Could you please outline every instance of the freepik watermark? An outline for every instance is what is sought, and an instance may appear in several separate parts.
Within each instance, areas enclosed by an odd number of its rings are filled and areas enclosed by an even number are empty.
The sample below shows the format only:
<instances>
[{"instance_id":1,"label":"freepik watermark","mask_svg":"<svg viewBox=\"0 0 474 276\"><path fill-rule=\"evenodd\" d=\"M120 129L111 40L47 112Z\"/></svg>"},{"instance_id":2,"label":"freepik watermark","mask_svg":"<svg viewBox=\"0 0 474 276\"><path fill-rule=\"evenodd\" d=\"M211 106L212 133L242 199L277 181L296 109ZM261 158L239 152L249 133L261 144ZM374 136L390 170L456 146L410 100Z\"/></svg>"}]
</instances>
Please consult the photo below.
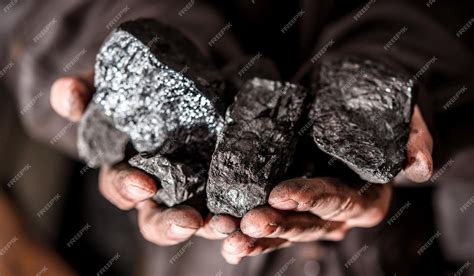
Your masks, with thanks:
<instances>
[{"instance_id":1,"label":"freepik watermark","mask_svg":"<svg viewBox=\"0 0 474 276\"><path fill-rule=\"evenodd\" d=\"M389 50L400 38L408 29L406 26L403 26L384 46L384 50Z\"/></svg>"},{"instance_id":2,"label":"freepik watermark","mask_svg":"<svg viewBox=\"0 0 474 276\"><path fill-rule=\"evenodd\" d=\"M73 122L70 122L65 126L50 140L50 144L53 145L57 143L65 134L74 124Z\"/></svg>"},{"instance_id":3,"label":"freepik watermark","mask_svg":"<svg viewBox=\"0 0 474 276\"><path fill-rule=\"evenodd\" d=\"M41 91L33 97L21 110L20 113L22 115L26 114L37 102L41 97L45 95L45 93Z\"/></svg>"},{"instance_id":4,"label":"freepik watermark","mask_svg":"<svg viewBox=\"0 0 474 276\"><path fill-rule=\"evenodd\" d=\"M130 9L127 4L123 9L118 12L106 25L106 29L109 30L116 24L120 21L120 20Z\"/></svg>"},{"instance_id":5,"label":"freepik watermark","mask_svg":"<svg viewBox=\"0 0 474 276\"><path fill-rule=\"evenodd\" d=\"M464 275L464 271L471 266L471 262L470 261L466 261L456 272L455 274L454 272L454 276L460 276Z\"/></svg>"},{"instance_id":6,"label":"freepik watermark","mask_svg":"<svg viewBox=\"0 0 474 276\"><path fill-rule=\"evenodd\" d=\"M311 63L316 63L327 51L330 47L334 45L335 42L334 39L332 39L324 45L314 56L310 59Z\"/></svg>"},{"instance_id":7,"label":"freepik watermark","mask_svg":"<svg viewBox=\"0 0 474 276\"><path fill-rule=\"evenodd\" d=\"M10 188L12 188L23 176L31 167L31 166L28 162L7 184L7 187Z\"/></svg>"},{"instance_id":8,"label":"freepik watermark","mask_svg":"<svg viewBox=\"0 0 474 276\"><path fill-rule=\"evenodd\" d=\"M463 86L456 92L454 96L453 96L443 105L443 109L446 110L450 107L458 100L460 96L464 94L467 90L466 86Z\"/></svg>"},{"instance_id":9,"label":"freepik watermark","mask_svg":"<svg viewBox=\"0 0 474 276\"><path fill-rule=\"evenodd\" d=\"M67 245L69 248L75 243L83 236L85 232L89 230L91 227L89 223L85 223L87 224L79 230L68 242Z\"/></svg>"},{"instance_id":10,"label":"freepik watermark","mask_svg":"<svg viewBox=\"0 0 474 276\"><path fill-rule=\"evenodd\" d=\"M15 236L9 241L8 241L6 245L5 245L1 248L0 249L0 256L2 256L6 254L9 250L19 239L18 240L17 236Z\"/></svg>"},{"instance_id":11,"label":"freepik watermark","mask_svg":"<svg viewBox=\"0 0 474 276\"><path fill-rule=\"evenodd\" d=\"M190 0L178 13L179 16L183 16L186 13L194 6L195 0Z\"/></svg>"},{"instance_id":12,"label":"freepik watermark","mask_svg":"<svg viewBox=\"0 0 474 276\"><path fill-rule=\"evenodd\" d=\"M348 268L357 261L360 257L369 247L367 244L364 244L351 258L347 261L346 262L344 265L346 269Z\"/></svg>"},{"instance_id":13,"label":"freepik watermark","mask_svg":"<svg viewBox=\"0 0 474 276\"><path fill-rule=\"evenodd\" d=\"M430 60L425 63L422 67L410 80L410 82L414 82L418 81L419 78L427 71L428 71L431 66L432 65L438 60L437 57L433 56Z\"/></svg>"},{"instance_id":14,"label":"freepik watermark","mask_svg":"<svg viewBox=\"0 0 474 276\"><path fill-rule=\"evenodd\" d=\"M370 9L373 4L375 4L376 0L371 0L365 4L353 17L353 18L356 22L361 17Z\"/></svg>"},{"instance_id":15,"label":"freepik watermark","mask_svg":"<svg viewBox=\"0 0 474 276\"><path fill-rule=\"evenodd\" d=\"M283 34L287 32L298 20L298 19L302 18L305 13L305 12L302 8L286 25L281 28L281 31Z\"/></svg>"},{"instance_id":16,"label":"freepik watermark","mask_svg":"<svg viewBox=\"0 0 474 276\"><path fill-rule=\"evenodd\" d=\"M440 177L444 174L447 169L451 167L454 163L454 161L451 157L436 173L434 173L430 179L431 182L433 183Z\"/></svg>"},{"instance_id":17,"label":"freepik watermark","mask_svg":"<svg viewBox=\"0 0 474 276\"><path fill-rule=\"evenodd\" d=\"M33 42L36 43L42 39L50 30L53 26L57 24L57 22L58 22L56 18L53 18L50 22L45 25L37 35L33 37Z\"/></svg>"},{"instance_id":18,"label":"freepik watermark","mask_svg":"<svg viewBox=\"0 0 474 276\"><path fill-rule=\"evenodd\" d=\"M8 71L12 69L15 64L13 61L10 61L8 64L3 67L0 71L0 78L4 77L7 73Z\"/></svg>"},{"instance_id":19,"label":"freepik watermark","mask_svg":"<svg viewBox=\"0 0 474 276\"><path fill-rule=\"evenodd\" d=\"M148 48L150 48L154 45L159 42L161 38L155 35L147 44Z\"/></svg>"},{"instance_id":20,"label":"freepik watermark","mask_svg":"<svg viewBox=\"0 0 474 276\"><path fill-rule=\"evenodd\" d=\"M275 274L275 276L280 276L284 275L284 274L288 269L290 266L296 262L296 258L294 257L293 257L285 263Z\"/></svg>"},{"instance_id":21,"label":"freepik watermark","mask_svg":"<svg viewBox=\"0 0 474 276\"><path fill-rule=\"evenodd\" d=\"M73 59L68 62L63 68L64 73L65 72L68 72L79 60L79 59L87 53L87 50L83 48L83 49L78 52L73 58Z\"/></svg>"},{"instance_id":22,"label":"freepik watermark","mask_svg":"<svg viewBox=\"0 0 474 276\"><path fill-rule=\"evenodd\" d=\"M474 18L472 18L464 25L463 25L456 34L457 37L459 38L471 27L474 22Z\"/></svg>"},{"instance_id":23,"label":"freepik watermark","mask_svg":"<svg viewBox=\"0 0 474 276\"><path fill-rule=\"evenodd\" d=\"M436 4L436 0L428 0L426 3L426 5L429 9L435 2Z\"/></svg>"},{"instance_id":24,"label":"freepik watermark","mask_svg":"<svg viewBox=\"0 0 474 276\"><path fill-rule=\"evenodd\" d=\"M417 252L418 255L420 255L428 249L434 242L437 239L441 236L441 232L439 231L437 231L426 243L421 246Z\"/></svg>"},{"instance_id":25,"label":"freepik watermark","mask_svg":"<svg viewBox=\"0 0 474 276\"><path fill-rule=\"evenodd\" d=\"M61 198L61 196L58 192L44 207L37 212L37 217L40 218L49 210L53 207L55 203L59 201Z\"/></svg>"},{"instance_id":26,"label":"freepik watermark","mask_svg":"<svg viewBox=\"0 0 474 276\"><path fill-rule=\"evenodd\" d=\"M213 45L218 42L222 37L225 33L227 31L232 27L232 24L230 23L228 23L212 38L211 39L208 43L209 46L211 47L215 46Z\"/></svg>"},{"instance_id":27,"label":"freepik watermark","mask_svg":"<svg viewBox=\"0 0 474 276\"><path fill-rule=\"evenodd\" d=\"M458 209L462 212L460 213L464 213L470 206L474 204L474 196L472 196Z\"/></svg>"},{"instance_id":28,"label":"freepik watermark","mask_svg":"<svg viewBox=\"0 0 474 276\"><path fill-rule=\"evenodd\" d=\"M241 77L257 62L262 56L263 55L259 52L247 62L248 63L244 65L238 73L239 77Z\"/></svg>"},{"instance_id":29,"label":"freepik watermark","mask_svg":"<svg viewBox=\"0 0 474 276\"><path fill-rule=\"evenodd\" d=\"M312 120L308 120L310 121L306 122L304 126L300 128L299 132L298 130L298 135L302 136L302 135L308 131L310 127L314 124L314 121Z\"/></svg>"},{"instance_id":30,"label":"freepik watermark","mask_svg":"<svg viewBox=\"0 0 474 276\"><path fill-rule=\"evenodd\" d=\"M6 13L12 9L19 1L17 0L12 0L6 5L5 5L3 9L4 13Z\"/></svg>"},{"instance_id":31,"label":"freepik watermark","mask_svg":"<svg viewBox=\"0 0 474 276\"><path fill-rule=\"evenodd\" d=\"M46 274L47 271L49 270L47 266L44 265L39 272L36 273L36 276L40 276Z\"/></svg>"},{"instance_id":32,"label":"freepik watermark","mask_svg":"<svg viewBox=\"0 0 474 276\"><path fill-rule=\"evenodd\" d=\"M387 219L387 224L391 226L412 204L410 201L408 201L391 217L388 221Z\"/></svg>"},{"instance_id":33,"label":"freepik watermark","mask_svg":"<svg viewBox=\"0 0 474 276\"><path fill-rule=\"evenodd\" d=\"M177 262L185 253L194 243L192 240L190 240L175 253L169 261L170 264L173 264Z\"/></svg>"},{"instance_id":34,"label":"freepik watermark","mask_svg":"<svg viewBox=\"0 0 474 276\"><path fill-rule=\"evenodd\" d=\"M358 190L357 194L361 196L362 195L371 187L372 187L373 183L369 182L367 182Z\"/></svg>"},{"instance_id":35,"label":"freepik watermark","mask_svg":"<svg viewBox=\"0 0 474 276\"><path fill-rule=\"evenodd\" d=\"M117 253L96 273L96 276L99 276L105 274L110 268L113 264L115 262L120 259L120 255L121 254Z\"/></svg>"}]
</instances>

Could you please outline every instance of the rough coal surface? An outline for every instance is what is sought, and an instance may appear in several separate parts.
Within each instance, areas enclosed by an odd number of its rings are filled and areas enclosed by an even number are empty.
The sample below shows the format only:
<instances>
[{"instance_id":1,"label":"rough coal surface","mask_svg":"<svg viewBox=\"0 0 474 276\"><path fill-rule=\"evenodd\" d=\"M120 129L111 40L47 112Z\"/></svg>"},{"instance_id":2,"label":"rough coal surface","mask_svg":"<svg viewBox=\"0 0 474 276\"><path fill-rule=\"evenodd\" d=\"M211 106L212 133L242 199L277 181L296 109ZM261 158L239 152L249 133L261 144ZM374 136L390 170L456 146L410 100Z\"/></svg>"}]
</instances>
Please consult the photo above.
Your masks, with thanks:
<instances>
[{"instance_id":1,"label":"rough coal surface","mask_svg":"<svg viewBox=\"0 0 474 276\"><path fill-rule=\"evenodd\" d=\"M114 163L124 160L125 147L128 140L140 154L129 162L157 177L163 185L156 197L171 206L184 201L204 189L207 177L207 171L215 145L217 135L223 125L223 117L229 100L221 76L206 58L199 51L194 44L177 30L152 19L140 19L122 24L108 36L97 54L95 68L95 82L96 92L81 123L79 138L79 148L84 159L95 166Z\"/></svg>"},{"instance_id":2,"label":"rough coal surface","mask_svg":"<svg viewBox=\"0 0 474 276\"><path fill-rule=\"evenodd\" d=\"M95 68L95 84L97 91L93 100L103 107L106 115L111 117L116 128L128 135L135 148L140 152L150 152L163 151L162 147L168 140L176 138L173 147L179 147L191 141L199 139L213 142L222 123L219 113L222 108L221 104L224 91L223 83L213 69L192 43L178 31L149 18L125 23L109 35L98 53ZM165 151L174 151L169 146Z\"/></svg>"},{"instance_id":3,"label":"rough coal surface","mask_svg":"<svg viewBox=\"0 0 474 276\"><path fill-rule=\"evenodd\" d=\"M292 155L296 144L296 137L295 133L296 125L302 114L306 93L302 87L292 84L258 78L253 78L245 83L235 97L235 101L229 108L226 115L226 125L218 137L216 148L212 157L207 185L207 204L210 211L217 214L229 214L240 218L249 210L267 202L269 192L273 184L281 179L291 162Z\"/></svg>"},{"instance_id":4,"label":"rough coal surface","mask_svg":"<svg viewBox=\"0 0 474 276\"><path fill-rule=\"evenodd\" d=\"M110 117L106 116L102 107L94 103L90 103L78 126L78 152L80 157L88 162L88 166L93 167L97 167L103 164L111 165L123 160L125 149L129 139L127 135L116 129Z\"/></svg>"},{"instance_id":5,"label":"rough coal surface","mask_svg":"<svg viewBox=\"0 0 474 276\"><path fill-rule=\"evenodd\" d=\"M396 176L403 166L406 156L406 148L409 132L409 125L413 108L414 84L409 78L378 62L355 57L346 58L330 58L323 62L319 74L319 79L315 88L315 98L309 113L309 119L312 124L311 134L316 144L321 150L342 161L363 179L375 183L386 183Z\"/></svg>"},{"instance_id":6,"label":"rough coal surface","mask_svg":"<svg viewBox=\"0 0 474 276\"><path fill-rule=\"evenodd\" d=\"M158 179L159 179L161 187L158 190L154 198L158 201L164 203L170 207L185 201L204 191L207 177L207 169L203 166L196 166L195 162L189 158L185 160L179 161L174 160L158 154L150 157L139 155L135 156L129 160L129 164L145 171Z\"/></svg>"}]
</instances>

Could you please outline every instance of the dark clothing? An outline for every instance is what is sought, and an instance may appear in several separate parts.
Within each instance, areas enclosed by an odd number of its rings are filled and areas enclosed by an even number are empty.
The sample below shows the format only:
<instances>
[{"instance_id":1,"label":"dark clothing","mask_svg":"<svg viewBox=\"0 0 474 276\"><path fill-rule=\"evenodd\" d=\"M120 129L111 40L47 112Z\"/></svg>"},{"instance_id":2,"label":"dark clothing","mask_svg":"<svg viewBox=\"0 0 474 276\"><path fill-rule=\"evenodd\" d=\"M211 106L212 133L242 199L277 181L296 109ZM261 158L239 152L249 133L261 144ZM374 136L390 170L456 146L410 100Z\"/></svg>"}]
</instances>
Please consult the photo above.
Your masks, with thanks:
<instances>
[{"instance_id":1,"label":"dark clothing","mask_svg":"<svg viewBox=\"0 0 474 276\"><path fill-rule=\"evenodd\" d=\"M455 159L458 152L469 155L468 149L474 139L474 93L474 29L463 28L474 16L474 1L416 1L412 0L376 1L274 1L266 0L244 1L233 0L219 1L112 1L72 0L64 1L18 2L0 17L0 33L2 37L0 70L10 62L14 64L0 80L15 97L20 111L40 93L47 93L53 81L63 75L78 74L93 68L95 55L106 35L122 21L140 17L153 17L179 28L194 41L205 54L213 59L218 66L223 67L237 60L260 53L272 59L278 66L284 79L292 79L306 85L311 83L315 65L327 56L357 54L387 63L417 79L420 89L417 101L435 139L434 157L437 167L443 167L450 158ZM411 275L440 274L447 271L455 272L466 260L474 260L474 242L466 237L470 250L453 251L452 227L443 224L445 218L454 219L445 213L445 208L454 210L468 200L466 194L474 194L472 176L468 163L454 162L458 172L446 181L463 186L466 192L451 198L445 194L436 193L438 201L432 202L430 196L436 187L397 190L389 218L409 201L414 206L392 226L384 223L373 229L351 231L345 241L340 243L307 243L266 255L247 259L235 267L225 264L219 253L219 242L193 238L191 243L165 248L147 244L144 253L146 263L137 263L137 271L140 266L147 275L221 275L258 275L273 275L279 272L286 275ZM33 110L20 117L31 135L75 156L75 127L55 114L49 106L48 97L38 97ZM455 222L473 232L472 208L465 212L453 214ZM436 242L426 253L418 254L417 250L437 232L442 227L441 249ZM229 22L231 26L212 47L207 43ZM184 252L174 264L169 262L182 248ZM91 220L100 222L99 215L90 210ZM123 252L123 259L133 259L133 252ZM104 253L106 262L114 255L113 250ZM101 230L113 231L113 220ZM358 251L360 256L353 263L349 261ZM96 246L114 246L101 243L98 237ZM98 228L94 235L106 235ZM458 93L463 86L467 88L466 92ZM469 180L459 181L464 176ZM414 224L421 219L423 224Z\"/></svg>"}]
</instances>

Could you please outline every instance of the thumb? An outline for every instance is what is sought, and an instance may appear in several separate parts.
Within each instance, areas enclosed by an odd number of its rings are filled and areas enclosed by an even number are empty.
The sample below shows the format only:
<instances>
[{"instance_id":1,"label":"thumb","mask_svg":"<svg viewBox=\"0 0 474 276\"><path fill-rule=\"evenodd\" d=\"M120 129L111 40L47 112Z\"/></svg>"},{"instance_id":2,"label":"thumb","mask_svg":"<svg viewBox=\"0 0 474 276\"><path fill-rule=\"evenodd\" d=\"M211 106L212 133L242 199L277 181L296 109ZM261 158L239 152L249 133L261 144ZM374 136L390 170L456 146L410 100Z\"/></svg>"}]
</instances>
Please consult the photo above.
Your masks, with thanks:
<instances>
[{"instance_id":1,"label":"thumb","mask_svg":"<svg viewBox=\"0 0 474 276\"><path fill-rule=\"evenodd\" d=\"M70 76L62 77L56 80L51 87L50 96L50 103L54 111L63 117L73 122L79 121L86 108L87 105L90 100L93 93L92 77L94 73L91 73L84 77Z\"/></svg>"},{"instance_id":2,"label":"thumb","mask_svg":"<svg viewBox=\"0 0 474 276\"><path fill-rule=\"evenodd\" d=\"M403 172L406 177L412 181L417 182L425 182L431 178L433 171L433 163L432 156L433 140L420 111L417 105L415 106L410 126L410 132L407 147L407 162Z\"/></svg>"}]
</instances>

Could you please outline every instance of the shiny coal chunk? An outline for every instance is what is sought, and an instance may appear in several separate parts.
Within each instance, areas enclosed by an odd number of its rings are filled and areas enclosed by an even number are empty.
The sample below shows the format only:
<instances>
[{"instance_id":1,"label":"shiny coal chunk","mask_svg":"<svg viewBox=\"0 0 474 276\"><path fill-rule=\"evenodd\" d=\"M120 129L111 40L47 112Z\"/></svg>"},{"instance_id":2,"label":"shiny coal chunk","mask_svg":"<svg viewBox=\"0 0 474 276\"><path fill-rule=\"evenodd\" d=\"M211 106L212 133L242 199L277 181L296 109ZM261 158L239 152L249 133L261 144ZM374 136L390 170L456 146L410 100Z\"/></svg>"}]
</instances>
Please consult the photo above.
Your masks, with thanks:
<instances>
[{"instance_id":1,"label":"shiny coal chunk","mask_svg":"<svg viewBox=\"0 0 474 276\"><path fill-rule=\"evenodd\" d=\"M172 146L180 147L189 142L212 141L222 124L221 116L223 112L224 86L215 70L191 42L177 30L151 19L142 19L124 23L111 33L99 51L95 67L95 84L97 91L93 100L103 107L106 115L111 117L116 128L129 136L135 148L140 152L152 152L161 151L168 140L177 138ZM169 146L166 151L174 151Z\"/></svg>"},{"instance_id":2,"label":"shiny coal chunk","mask_svg":"<svg viewBox=\"0 0 474 276\"><path fill-rule=\"evenodd\" d=\"M207 175L207 170L203 174L200 168L208 167L215 145L217 134L223 126L223 116L229 100L224 88L224 82L211 64L186 37L177 30L152 19L140 19L122 24L108 36L97 54L95 69L95 80L96 92L88 111L94 119L86 116L88 129L83 128L81 147L85 159L97 165L119 161L124 158L124 149L121 142L127 137L139 153L155 157L147 159L137 157L130 163L135 164L160 179L164 186L157 195L170 205L178 204L202 189L206 181L201 178ZM100 160L94 156L98 151L107 153ZM189 160L200 167L191 166L183 160ZM93 140L102 136L110 138L99 141ZM100 107L100 113L89 109ZM92 124L97 122L102 123L97 127ZM120 135L116 142L113 135ZM116 147L110 148L115 144L121 145ZM101 134L105 129L109 132ZM106 122L106 127L101 129Z\"/></svg>"},{"instance_id":3,"label":"shiny coal chunk","mask_svg":"<svg viewBox=\"0 0 474 276\"><path fill-rule=\"evenodd\" d=\"M156 155L147 157L138 154L129 160L129 164L133 166L141 169L159 179L161 186L154 197L158 202L162 202L170 207L185 201L204 191L207 177L207 167L201 166L194 160L188 157L186 160L179 161L157 154Z\"/></svg>"},{"instance_id":4,"label":"shiny coal chunk","mask_svg":"<svg viewBox=\"0 0 474 276\"><path fill-rule=\"evenodd\" d=\"M315 92L315 99L309 113L309 119L312 124L311 133L314 141L321 150L342 161L363 179L375 183L385 183L391 180L401 170L406 158L406 148L409 131L409 125L413 108L413 100L415 89L413 81L394 70L378 62L354 57L346 58L330 58L322 63L317 84L314 88Z\"/></svg>"},{"instance_id":5,"label":"shiny coal chunk","mask_svg":"<svg viewBox=\"0 0 474 276\"><path fill-rule=\"evenodd\" d=\"M128 136L116 129L110 117L106 116L102 107L94 103L90 103L78 126L78 152L80 157L87 162L89 167L97 167L103 164L111 165L123 160L126 146L128 142Z\"/></svg>"},{"instance_id":6,"label":"shiny coal chunk","mask_svg":"<svg viewBox=\"0 0 474 276\"><path fill-rule=\"evenodd\" d=\"M253 78L245 83L235 97L235 101L229 108L226 115L226 124L222 132L218 137L216 148L212 157L207 185L207 204L210 211L217 214L229 214L240 218L249 210L255 207L266 203L270 189L285 173L290 163L296 143L295 128L302 114L306 92L302 87L292 84L257 78Z\"/></svg>"}]
</instances>

